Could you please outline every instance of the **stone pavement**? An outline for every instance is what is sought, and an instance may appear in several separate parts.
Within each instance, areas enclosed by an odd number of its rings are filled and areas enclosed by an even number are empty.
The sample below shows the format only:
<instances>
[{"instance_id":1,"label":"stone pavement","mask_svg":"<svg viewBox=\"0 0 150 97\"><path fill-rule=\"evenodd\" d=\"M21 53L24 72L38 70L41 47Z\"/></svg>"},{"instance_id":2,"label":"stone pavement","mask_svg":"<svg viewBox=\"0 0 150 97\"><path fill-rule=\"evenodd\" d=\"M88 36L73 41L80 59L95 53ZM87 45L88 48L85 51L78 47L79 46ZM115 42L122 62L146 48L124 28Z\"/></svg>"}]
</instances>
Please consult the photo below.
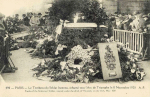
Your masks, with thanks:
<instances>
[{"instance_id":1,"label":"stone pavement","mask_svg":"<svg viewBox=\"0 0 150 97\"><path fill-rule=\"evenodd\" d=\"M26 50L24 49L18 49L20 50L15 50L11 52L12 54L11 58L13 61L16 67L18 67L18 71L17 69L15 73L3 73L2 76L6 83L7 82L24 82L37 81L37 79L33 77L32 78L33 73L31 69L33 68L33 66L41 62L42 59L37 59L39 58L32 59L28 53L24 51Z\"/></svg>"}]
</instances>

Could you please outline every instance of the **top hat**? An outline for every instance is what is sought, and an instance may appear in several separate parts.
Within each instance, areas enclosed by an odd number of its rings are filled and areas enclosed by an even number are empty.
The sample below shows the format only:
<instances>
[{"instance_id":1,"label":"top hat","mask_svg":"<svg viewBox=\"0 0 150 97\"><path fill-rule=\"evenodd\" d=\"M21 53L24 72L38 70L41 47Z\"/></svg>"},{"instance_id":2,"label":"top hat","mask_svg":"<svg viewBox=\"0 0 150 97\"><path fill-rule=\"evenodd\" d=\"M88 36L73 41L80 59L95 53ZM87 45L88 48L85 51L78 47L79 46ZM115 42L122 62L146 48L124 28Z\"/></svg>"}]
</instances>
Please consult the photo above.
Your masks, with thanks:
<instances>
[{"instance_id":1,"label":"top hat","mask_svg":"<svg viewBox=\"0 0 150 97\"><path fill-rule=\"evenodd\" d=\"M43 15L40 13L38 13L38 15Z\"/></svg>"}]
</instances>

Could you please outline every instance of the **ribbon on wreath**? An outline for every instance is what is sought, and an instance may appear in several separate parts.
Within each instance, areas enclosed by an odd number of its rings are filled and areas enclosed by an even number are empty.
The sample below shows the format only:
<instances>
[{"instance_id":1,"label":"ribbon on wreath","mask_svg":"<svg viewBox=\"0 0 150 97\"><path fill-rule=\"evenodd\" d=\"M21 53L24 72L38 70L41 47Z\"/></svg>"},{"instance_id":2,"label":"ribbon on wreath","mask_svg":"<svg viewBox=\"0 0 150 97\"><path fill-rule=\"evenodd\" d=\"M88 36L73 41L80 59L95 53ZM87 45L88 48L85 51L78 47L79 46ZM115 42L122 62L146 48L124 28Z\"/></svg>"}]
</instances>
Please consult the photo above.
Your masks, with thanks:
<instances>
[{"instance_id":1,"label":"ribbon on wreath","mask_svg":"<svg viewBox=\"0 0 150 97\"><path fill-rule=\"evenodd\" d=\"M60 18L60 23L56 28L55 33L56 31L56 40L59 34L60 35L62 31L62 27L64 26L65 27L67 22L69 21L65 20L61 20Z\"/></svg>"}]
</instances>

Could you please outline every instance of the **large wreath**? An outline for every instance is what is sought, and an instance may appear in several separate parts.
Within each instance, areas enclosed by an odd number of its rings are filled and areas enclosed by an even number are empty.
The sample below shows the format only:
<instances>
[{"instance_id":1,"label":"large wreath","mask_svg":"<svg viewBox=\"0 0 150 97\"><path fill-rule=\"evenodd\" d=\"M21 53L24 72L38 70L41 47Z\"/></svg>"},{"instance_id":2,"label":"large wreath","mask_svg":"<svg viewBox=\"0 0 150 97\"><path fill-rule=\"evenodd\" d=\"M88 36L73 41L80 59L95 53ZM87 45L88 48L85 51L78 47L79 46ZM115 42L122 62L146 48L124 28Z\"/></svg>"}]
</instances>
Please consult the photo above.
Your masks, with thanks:
<instances>
[{"instance_id":1,"label":"large wreath","mask_svg":"<svg viewBox=\"0 0 150 97\"><path fill-rule=\"evenodd\" d=\"M52 61L44 62L38 65L39 66L33 69L33 70L38 72L34 74L38 77L38 78L46 76L49 80L58 81L80 82L92 82L96 79L98 78L102 78L102 75L101 64L98 50L92 49L94 48L88 47L87 49L83 49L81 45L76 45L78 46L74 46L71 50L66 56L61 56L66 58L59 58ZM128 51L129 50L125 48L123 44L118 43L117 47L118 49L119 56L122 73L123 77L121 79L122 81L139 80L143 80L143 79L145 75L144 69L138 66L137 62L139 61L140 55L138 54L132 53ZM110 49L108 48L107 48L109 55L106 54L105 59L112 57L113 60L112 61L111 64L108 64L107 68L108 67L110 69L114 69L116 65L112 64L113 61L115 61L115 57L112 54ZM107 42L111 42L112 39L104 39L106 43ZM106 63L110 63L108 60L105 60L108 62Z\"/></svg>"}]
</instances>

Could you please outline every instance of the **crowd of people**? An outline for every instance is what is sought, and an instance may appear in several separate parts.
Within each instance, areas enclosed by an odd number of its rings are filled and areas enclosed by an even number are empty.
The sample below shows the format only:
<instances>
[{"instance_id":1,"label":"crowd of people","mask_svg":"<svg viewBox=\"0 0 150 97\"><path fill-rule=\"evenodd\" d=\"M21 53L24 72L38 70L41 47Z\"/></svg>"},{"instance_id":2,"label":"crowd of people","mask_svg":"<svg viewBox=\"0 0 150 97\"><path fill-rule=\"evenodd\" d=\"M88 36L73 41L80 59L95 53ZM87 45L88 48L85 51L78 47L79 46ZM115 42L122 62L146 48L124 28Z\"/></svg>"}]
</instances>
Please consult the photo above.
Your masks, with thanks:
<instances>
[{"instance_id":1,"label":"crowd of people","mask_svg":"<svg viewBox=\"0 0 150 97\"><path fill-rule=\"evenodd\" d=\"M41 13L35 14L37 13L28 13L30 14L25 15L27 14L23 14L23 21L26 26L31 26L35 25L42 26L45 24L45 19L44 15L43 17Z\"/></svg>"},{"instance_id":2,"label":"crowd of people","mask_svg":"<svg viewBox=\"0 0 150 97\"><path fill-rule=\"evenodd\" d=\"M41 13L35 14L37 13L30 13L24 14L22 15L22 19L19 18L19 14L15 14L15 16L11 17L12 16L4 17L6 16L1 13L0 14L0 69L3 68L4 64L7 64L6 67L10 67L8 65L8 61L7 59L10 47L11 47L11 43L10 46L8 42L12 39L10 39L10 35L9 34L17 33L18 32L22 32L22 27L23 27L27 28L26 27L30 29L29 31L36 26L40 29L40 26L45 26L45 22L46 24L48 20L48 18L44 16L43 17ZM13 69L9 68L7 68L11 70L10 71ZM45 32L45 28L43 31ZM40 33L38 34L41 34L41 30Z\"/></svg>"},{"instance_id":3,"label":"crowd of people","mask_svg":"<svg viewBox=\"0 0 150 97\"><path fill-rule=\"evenodd\" d=\"M114 14L109 16L109 24L107 25L110 29L111 31L114 27L114 29L118 29L132 31L141 32L139 33L144 32L150 32L150 13L145 15L145 14L139 12L135 12L132 14ZM22 14L22 19L19 19L19 15L17 14L13 17L2 17L6 19L4 19L3 24L5 25L5 29L6 29L8 33L13 34L11 33L21 32L22 30L20 26L21 25L23 24L24 25L31 28L31 30L35 30L34 29L39 27L40 26L44 26L48 24L49 26L54 25L51 20L53 19L49 19L46 15L44 16L40 13L35 13L29 12L25 14Z\"/></svg>"},{"instance_id":4,"label":"crowd of people","mask_svg":"<svg viewBox=\"0 0 150 97\"><path fill-rule=\"evenodd\" d=\"M28 13L26 14L22 14L22 19L19 19L19 14L15 14L15 16L13 17L8 16L10 17L6 17L5 21L6 27L7 25L6 30L9 32L7 33L13 34L11 33L21 32L21 28L20 25L22 25L22 24L29 27L32 26L32 27L35 26L41 26L45 25L45 21L46 19L44 15L43 17L41 13L36 14L38 13Z\"/></svg>"},{"instance_id":5,"label":"crowd of people","mask_svg":"<svg viewBox=\"0 0 150 97\"><path fill-rule=\"evenodd\" d=\"M146 32L146 33L150 32L150 13L148 14L144 14L139 12L135 12L132 14L115 14L110 16L110 19L112 23L111 26L112 24L113 28L118 29L132 31L141 32L139 33Z\"/></svg>"}]
</instances>

